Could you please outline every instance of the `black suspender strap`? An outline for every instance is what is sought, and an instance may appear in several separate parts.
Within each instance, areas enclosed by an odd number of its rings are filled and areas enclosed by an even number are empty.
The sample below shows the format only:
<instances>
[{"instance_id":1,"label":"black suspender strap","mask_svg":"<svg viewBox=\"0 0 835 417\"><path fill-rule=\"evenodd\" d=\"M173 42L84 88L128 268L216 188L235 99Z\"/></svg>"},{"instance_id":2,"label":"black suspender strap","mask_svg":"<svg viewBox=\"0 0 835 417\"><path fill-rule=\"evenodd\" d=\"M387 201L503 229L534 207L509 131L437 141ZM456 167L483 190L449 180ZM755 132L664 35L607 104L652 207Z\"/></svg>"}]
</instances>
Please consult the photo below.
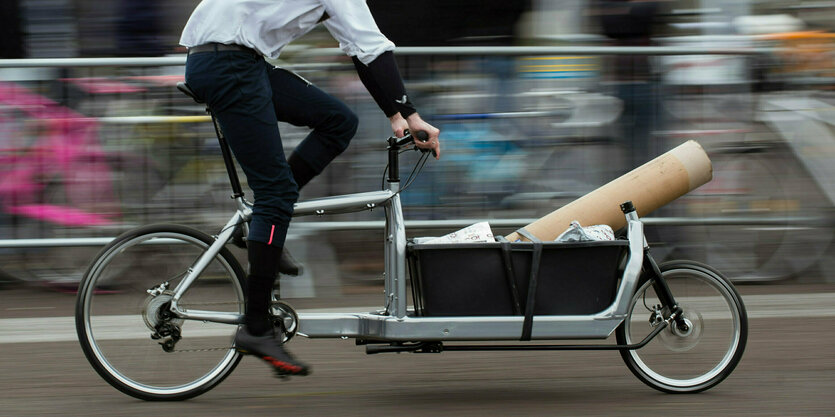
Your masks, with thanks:
<instances>
[{"instance_id":1,"label":"black suspender strap","mask_svg":"<svg viewBox=\"0 0 835 417\"><path fill-rule=\"evenodd\" d=\"M509 241L502 236L495 236L500 243L504 268L507 282L511 297L513 312L514 315L522 315L519 295L514 274L511 253L511 245Z\"/></svg>"},{"instance_id":2,"label":"black suspender strap","mask_svg":"<svg viewBox=\"0 0 835 417\"><path fill-rule=\"evenodd\" d=\"M522 334L520 340L527 341L531 340L536 291L537 287L537 280L542 251L542 242L525 229L521 228L516 232L532 242L533 246L530 275L526 301L525 314L523 325Z\"/></svg>"}]
</instances>

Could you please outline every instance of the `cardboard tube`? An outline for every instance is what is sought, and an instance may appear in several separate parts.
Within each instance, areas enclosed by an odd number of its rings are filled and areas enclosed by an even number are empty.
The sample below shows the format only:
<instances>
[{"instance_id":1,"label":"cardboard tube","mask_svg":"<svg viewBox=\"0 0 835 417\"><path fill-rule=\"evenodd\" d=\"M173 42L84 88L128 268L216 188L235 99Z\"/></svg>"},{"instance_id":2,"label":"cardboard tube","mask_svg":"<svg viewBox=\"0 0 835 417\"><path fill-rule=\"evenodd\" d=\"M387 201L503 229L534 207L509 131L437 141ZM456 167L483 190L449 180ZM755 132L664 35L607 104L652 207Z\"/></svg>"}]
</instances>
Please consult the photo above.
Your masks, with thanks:
<instances>
[{"instance_id":1,"label":"cardboard tube","mask_svg":"<svg viewBox=\"0 0 835 417\"><path fill-rule=\"evenodd\" d=\"M620 208L620 204L627 201L632 201L636 208L639 216L644 216L711 180L712 176L712 165L706 153L697 142L690 140L576 200L526 226L525 229L542 241L552 241L569 227L571 221L576 220L583 226L606 224L617 230L626 225L625 217ZM514 232L506 237L511 242L524 238Z\"/></svg>"}]
</instances>

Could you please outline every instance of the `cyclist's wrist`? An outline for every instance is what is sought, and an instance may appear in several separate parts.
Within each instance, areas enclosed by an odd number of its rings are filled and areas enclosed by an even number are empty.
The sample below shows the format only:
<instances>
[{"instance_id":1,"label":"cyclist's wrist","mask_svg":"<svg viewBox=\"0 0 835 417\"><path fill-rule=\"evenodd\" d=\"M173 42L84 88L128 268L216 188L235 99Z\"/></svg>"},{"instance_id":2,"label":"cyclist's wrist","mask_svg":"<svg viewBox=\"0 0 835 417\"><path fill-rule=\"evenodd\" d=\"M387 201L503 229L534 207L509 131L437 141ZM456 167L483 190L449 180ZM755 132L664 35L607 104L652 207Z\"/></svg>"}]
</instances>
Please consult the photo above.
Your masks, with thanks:
<instances>
[{"instance_id":1,"label":"cyclist's wrist","mask_svg":"<svg viewBox=\"0 0 835 417\"><path fill-rule=\"evenodd\" d=\"M422 118L420 116L417 112L414 112L405 117L406 121L410 123L422 122ZM399 112L398 115L400 114Z\"/></svg>"},{"instance_id":2,"label":"cyclist's wrist","mask_svg":"<svg viewBox=\"0 0 835 417\"><path fill-rule=\"evenodd\" d=\"M405 135L405 130L409 129L409 125L407 121L399 114L401 113L397 113L389 118L392 130L392 131L397 137L401 137Z\"/></svg>"}]
</instances>

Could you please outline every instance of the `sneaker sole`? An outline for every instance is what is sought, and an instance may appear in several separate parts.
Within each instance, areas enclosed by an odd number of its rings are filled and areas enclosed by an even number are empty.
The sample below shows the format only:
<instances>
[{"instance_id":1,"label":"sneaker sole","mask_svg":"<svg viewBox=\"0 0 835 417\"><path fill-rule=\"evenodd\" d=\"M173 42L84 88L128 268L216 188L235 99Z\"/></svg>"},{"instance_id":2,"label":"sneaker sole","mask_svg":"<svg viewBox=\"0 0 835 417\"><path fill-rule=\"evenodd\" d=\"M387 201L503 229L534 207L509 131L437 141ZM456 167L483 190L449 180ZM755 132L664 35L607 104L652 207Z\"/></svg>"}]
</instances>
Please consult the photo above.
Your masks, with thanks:
<instances>
[{"instance_id":1,"label":"sneaker sole","mask_svg":"<svg viewBox=\"0 0 835 417\"><path fill-rule=\"evenodd\" d=\"M309 375L309 369L278 360L269 356L264 356L255 354L243 349L235 349L240 353L247 355L253 355L264 361L272 367L278 377L289 376L289 375L304 376Z\"/></svg>"}]
</instances>

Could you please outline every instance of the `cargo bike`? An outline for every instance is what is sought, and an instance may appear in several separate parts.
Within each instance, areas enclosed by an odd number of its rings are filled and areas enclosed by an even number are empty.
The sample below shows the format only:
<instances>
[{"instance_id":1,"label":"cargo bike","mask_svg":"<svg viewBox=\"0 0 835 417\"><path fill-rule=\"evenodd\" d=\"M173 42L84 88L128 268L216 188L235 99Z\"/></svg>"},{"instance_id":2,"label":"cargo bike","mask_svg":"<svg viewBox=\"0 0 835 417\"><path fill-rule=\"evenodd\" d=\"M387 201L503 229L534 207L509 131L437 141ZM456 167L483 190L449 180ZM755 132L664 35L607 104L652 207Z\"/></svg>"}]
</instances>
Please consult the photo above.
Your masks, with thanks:
<instances>
[{"instance_id":1,"label":"cargo bike","mask_svg":"<svg viewBox=\"0 0 835 417\"><path fill-rule=\"evenodd\" d=\"M399 154L413 147L412 136L387 139L388 164L385 189L298 202L294 216L319 215L380 208L385 212L384 253L384 297L377 311L300 313L276 297L272 309L276 330L287 343L296 335L312 338L353 338L371 354L389 352L441 353L454 351L589 350L617 350L632 373L649 386L668 393L692 393L707 390L724 380L740 362L747 340L747 314L741 298L729 280L710 266L690 261L655 263L634 206L629 201L620 205L627 224L618 240L583 242L541 242L521 228L524 241L510 242L500 237L492 243L431 244L420 238L407 239L400 197ZM79 287L75 315L78 337L87 359L103 379L122 392L144 400L181 400L199 395L216 386L235 369L242 356L233 347L233 337L243 318L245 271L227 245L244 243L252 208L244 197L228 145L213 117L234 194L236 212L215 237L189 227L168 224L143 226L123 233L106 246L91 263ZM589 340L588 344L566 343L580 339Z\"/></svg>"}]
</instances>

